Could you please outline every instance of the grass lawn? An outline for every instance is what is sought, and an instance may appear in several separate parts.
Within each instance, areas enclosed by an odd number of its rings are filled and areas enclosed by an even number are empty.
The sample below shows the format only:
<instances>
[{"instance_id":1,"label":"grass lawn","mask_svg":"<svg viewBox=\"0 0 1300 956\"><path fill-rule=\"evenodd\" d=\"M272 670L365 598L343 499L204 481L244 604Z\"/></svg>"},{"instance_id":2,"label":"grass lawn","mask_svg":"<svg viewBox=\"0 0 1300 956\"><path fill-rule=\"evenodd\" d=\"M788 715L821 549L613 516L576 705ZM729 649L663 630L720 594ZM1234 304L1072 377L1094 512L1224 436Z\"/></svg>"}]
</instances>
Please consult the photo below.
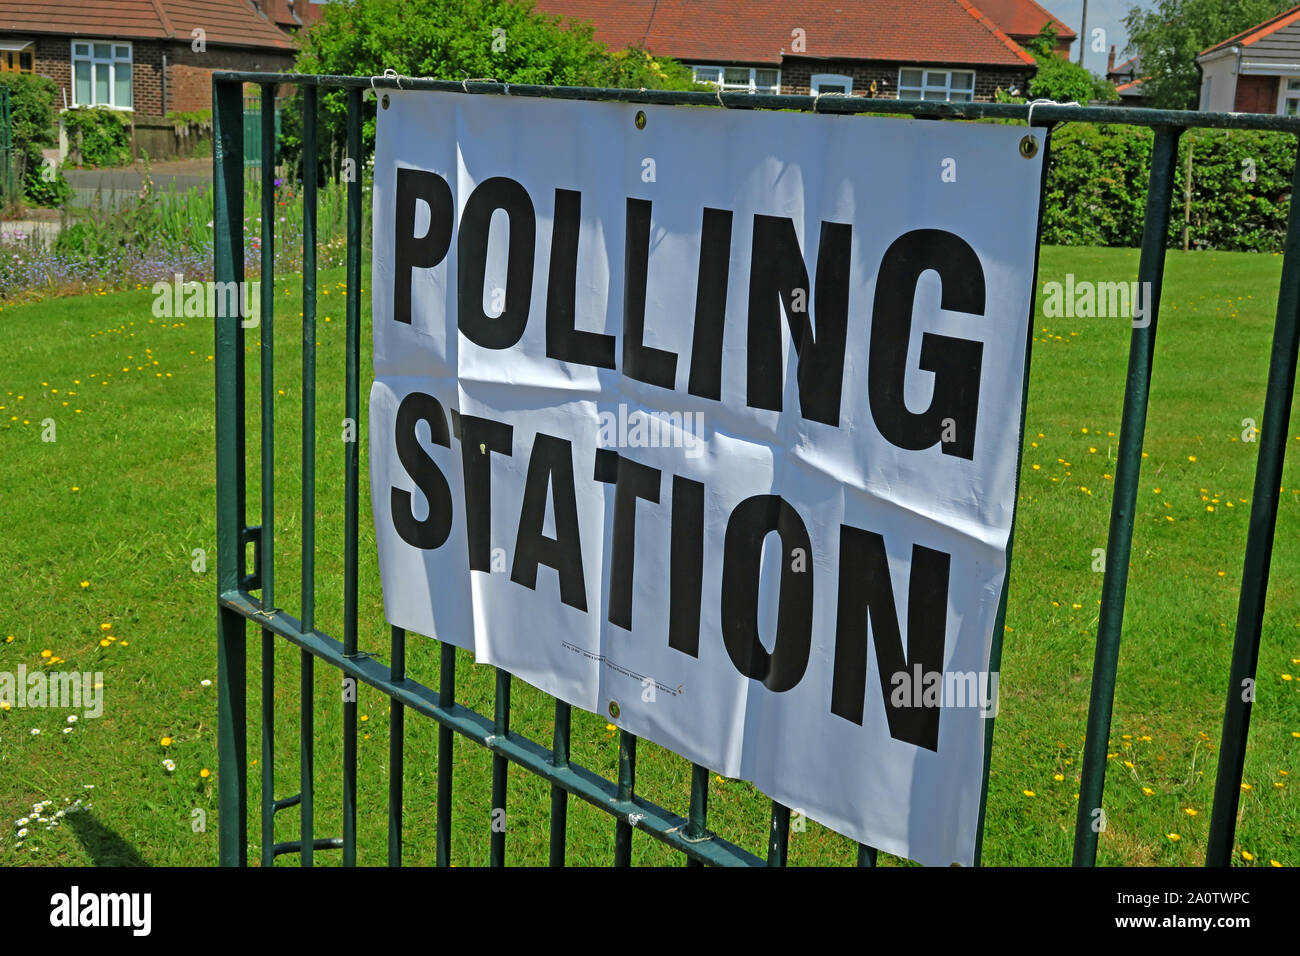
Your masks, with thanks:
<instances>
[{"instance_id":1,"label":"grass lawn","mask_svg":"<svg viewBox=\"0 0 1300 956\"><path fill-rule=\"evenodd\" d=\"M0 671L41 668L103 672L105 713L68 724L66 711L16 708L0 714L0 864L209 865L216 862L216 686L215 615L213 339L210 321L154 318L148 289L0 308L7 352L0 364L0 454L5 462L0 527L6 572L0 580ZM1115 865L1196 865L1203 862L1257 445L1243 439L1245 418L1260 423L1280 256L1170 252L1159 335L1119 672L1099 863ZM1040 319L1036 328L1018 521L987 814L985 863L1000 865L1069 863L1102 574L1094 572L1094 549L1105 547L1129 334L1125 319ZM1237 840L1239 865L1300 865L1300 593L1300 424L1292 423ZM317 532L318 628L342 632L342 397L345 285L336 269L321 274ZM277 604L296 614L299 606L299 280L289 275L278 287L277 406ZM374 865L386 860L387 700L364 685L360 690L359 861ZM462 866L488 862L491 755L461 740L457 743L452 861ZM407 718L406 862L431 863L435 837L436 725ZM316 835L340 834L342 724L338 675L316 667ZM507 860L543 864L547 856L548 786L511 768ZM713 777L709 797L710 828L762 855L770 804L747 783ZM276 797L298 792L298 652L276 642ZM360 646L386 660L388 647L370 518L362 439ZM1137 275L1134 251L1048 248L1043 253L1039 281L1128 279ZM644 741L639 746L638 794L684 814L689 790L690 764ZM614 820L579 800L571 800L568 855L573 864L608 864L613 856ZM250 862L260 841L259 642L249 633ZM618 743L599 716L573 713L573 759L612 778ZM856 845L812 822L789 840L793 864L851 864ZM511 729L549 744L553 704L516 680ZM490 715L493 674L461 653L457 676L459 699ZM408 646L408 675L436 688L438 663L434 642L413 636ZM67 815L53 831L33 822L20 848L14 822L48 799L46 816L79 800L92 808ZM634 863L678 863L681 859L643 834L634 839ZM279 814L277 840L297 838L297 809ZM257 448L257 398L249 388L249 445ZM256 523L257 463L250 458L250 523ZM255 388L257 352L249 337L249 382ZM55 419L55 442L41 440L46 418ZM338 865L338 852L319 852L317 865ZM367 319L361 368L370 368Z\"/></svg>"}]
</instances>

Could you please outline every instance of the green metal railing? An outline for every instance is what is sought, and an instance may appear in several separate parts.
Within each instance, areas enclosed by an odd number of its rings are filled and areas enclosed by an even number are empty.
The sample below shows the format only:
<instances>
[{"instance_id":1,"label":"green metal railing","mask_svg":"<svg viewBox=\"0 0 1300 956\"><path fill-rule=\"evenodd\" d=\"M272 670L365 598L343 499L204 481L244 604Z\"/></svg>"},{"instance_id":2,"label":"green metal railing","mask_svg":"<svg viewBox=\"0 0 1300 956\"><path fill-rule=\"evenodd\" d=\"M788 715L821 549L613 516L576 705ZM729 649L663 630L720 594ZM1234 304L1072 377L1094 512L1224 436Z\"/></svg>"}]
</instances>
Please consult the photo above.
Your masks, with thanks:
<instances>
[{"instance_id":1,"label":"green metal railing","mask_svg":"<svg viewBox=\"0 0 1300 956\"><path fill-rule=\"evenodd\" d=\"M1098 838L1092 810L1102 806L1107 754L1179 136L1188 128L1255 129L1300 135L1300 118L1101 107L905 101L854 98L518 86L486 82L219 72L214 75L216 281L243 281L244 139L242 83L261 83L262 216L261 221L261 524L247 525L244 330L237 316L218 318L216 330L217 518L220 863L247 863L246 628L251 620L262 634L262 865L290 852L310 866L315 849L342 849L344 865L356 863L357 704L343 703L342 837L318 838L313 831L314 739L313 670L316 660L376 689L391 699L387 862L401 865L405 710L438 721L436 863L450 864L453 734L459 734L493 753L492 806L504 807L507 766L511 762L545 779L551 786L550 861L564 864L568 796L577 796L617 818L613 862L627 866L635 829L685 854L687 865L785 865L791 810L773 801L766 862L707 830L707 768L694 765L685 818L636 796L636 737L620 735L616 782L569 761L570 706L557 700L550 749L510 730L510 674L498 670L492 718L455 702L455 646L442 643L439 687L436 691L407 677L405 632L392 627L389 665L357 651L358 442L345 443L343 640L333 638L315 626L316 163L304 163L302 365L302 608L298 619L275 606L273 453L274 207L275 90L280 83L303 87L303 155L316 156L319 89L346 89L348 156L359 157L364 89L395 89L733 108L790 109L839 114L879 113L938 119L1006 119L1045 129L1063 122L1116 123L1149 127L1155 130L1138 279L1151 290L1146 322L1132 329L1075 834L1074 865L1094 865ZM1300 340L1300 219L1292 202L1285 249L1207 854L1207 866L1227 866L1231 858L1252 702L1241 688L1255 676ZM301 648L300 793L276 800L273 791L273 649L281 639ZM357 422L360 374L362 195L358 176L348 187L345 417ZM275 814L299 806L300 839L274 843ZM981 843L994 720L987 721L979 831ZM999 669L1007 598L1004 585L989 670ZM505 833L492 832L490 864L505 863ZM873 867L877 852L860 844L857 864ZM1025 358L1025 397L1032 339L1029 335ZM247 545L254 545L253 570L246 569ZM1300 163L1296 165L1292 191L1300 190Z\"/></svg>"},{"instance_id":2,"label":"green metal railing","mask_svg":"<svg viewBox=\"0 0 1300 956\"><path fill-rule=\"evenodd\" d=\"M6 205L18 200L13 139L10 89L0 86L0 205Z\"/></svg>"}]
</instances>

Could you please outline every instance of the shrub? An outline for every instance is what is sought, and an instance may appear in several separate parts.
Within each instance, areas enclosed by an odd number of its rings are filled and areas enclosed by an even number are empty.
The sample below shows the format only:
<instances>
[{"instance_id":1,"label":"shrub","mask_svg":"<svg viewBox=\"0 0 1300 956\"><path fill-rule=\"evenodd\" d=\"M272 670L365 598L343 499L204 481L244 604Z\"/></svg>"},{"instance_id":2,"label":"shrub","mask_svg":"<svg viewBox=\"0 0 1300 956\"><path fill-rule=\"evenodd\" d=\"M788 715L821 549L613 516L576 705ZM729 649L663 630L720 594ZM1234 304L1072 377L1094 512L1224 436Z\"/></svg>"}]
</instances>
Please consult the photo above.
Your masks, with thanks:
<instances>
[{"instance_id":1,"label":"shrub","mask_svg":"<svg viewBox=\"0 0 1300 956\"><path fill-rule=\"evenodd\" d=\"M28 201L40 205L57 205L71 196L71 191L60 172L42 174L42 148L55 146L58 142L55 121L55 109L58 87L50 78L30 74L0 73L0 85L9 88L15 160L15 179L23 184L23 191Z\"/></svg>"},{"instance_id":2,"label":"shrub","mask_svg":"<svg viewBox=\"0 0 1300 956\"><path fill-rule=\"evenodd\" d=\"M104 107L82 107L64 111L60 116L72 142L71 151L78 159L78 164L92 167L128 165L131 161L129 121L122 112Z\"/></svg>"},{"instance_id":3,"label":"shrub","mask_svg":"<svg viewBox=\"0 0 1300 956\"><path fill-rule=\"evenodd\" d=\"M1182 136L1173 191L1168 241L1172 247L1182 245L1188 149L1193 159L1189 235L1191 248L1242 251L1278 251L1284 245L1292 176L1295 139L1287 134L1251 131L1191 130ZM1066 124L1053 131L1043 224L1043 241L1050 244L1136 247L1141 243L1153 134L1146 128L1112 125Z\"/></svg>"}]
</instances>

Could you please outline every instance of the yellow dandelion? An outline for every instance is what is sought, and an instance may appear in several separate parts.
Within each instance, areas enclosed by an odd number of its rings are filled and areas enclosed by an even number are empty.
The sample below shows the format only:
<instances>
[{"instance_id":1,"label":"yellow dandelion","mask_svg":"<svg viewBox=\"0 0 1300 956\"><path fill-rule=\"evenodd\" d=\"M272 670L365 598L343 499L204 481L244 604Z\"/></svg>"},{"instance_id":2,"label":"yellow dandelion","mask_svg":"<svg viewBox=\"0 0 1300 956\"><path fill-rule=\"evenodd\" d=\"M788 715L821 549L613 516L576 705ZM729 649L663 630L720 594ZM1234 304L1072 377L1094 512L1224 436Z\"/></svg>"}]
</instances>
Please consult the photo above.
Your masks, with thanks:
<instances>
[{"instance_id":1,"label":"yellow dandelion","mask_svg":"<svg viewBox=\"0 0 1300 956\"><path fill-rule=\"evenodd\" d=\"M1240 787L1242 791L1249 791L1253 789L1253 785L1246 783L1241 783Z\"/></svg>"},{"instance_id":2,"label":"yellow dandelion","mask_svg":"<svg viewBox=\"0 0 1300 956\"><path fill-rule=\"evenodd\" d=\"M1248 862L1252 861L1255 859L1254 855L1244 850L1241 853L1242 858Z\"/></svg>"},{"instance_id":3,"label":"yellow dandelion","mask_svg":"<svg viewBox=\"0 0 1300 956\"><path fill-rule=\"evenodd\" d=\"M1174 832L1167 833L1167 838L1174 842L1180 841L1181 837L1178 833Z\"/></svg>"},{"instance_id":4,"label":"yellow dandelion","mask_svg":"<svg viewBox=\"0 0 1300 956\"><path fill-rule=\"evenodd\" d=\"M1197 816L1199 811L1193 808L1188 807L1184 808L1184 812L1189 816Z\"/></svg>"},{"instance_id":5,"label":"yellow dandelion","mask_svg":"<svg viewBox=\"0 0 1300 956\"><path fill-rule=\"evenodd\" d=\"M47 659L51 657L53 653L50 649L46 649L41 651L41 657ZM1295 735L1300 737L1300 734Z\"/></svg>"},{"instance_id":6,"label":"yellow dandelion","mask_svg":"<svg viewBox=\"0 0 1300 956\"><path fill-rule=\"evenodd\" d=\"M101 647L108 647L111 643L110 639L104 638L106 639L101 639L99 643Z\"/></svg>"},{"instance_id":7,"label":"yellow dandelion","mask_svg":"<svg viewBox=\"0 0 1300 956\"><path fill-rule=\"evenodd\" d=\"M168 736L163 736L160 741L161 746L166 747L170 746L172 743L172 738Z\"/></svg>"},{"instance_id":8,"label":"yellow dandelion","mask_svg":"<svg viewBox=\"0 0 1300 956\"><path fill-rule=\"evenodd\" d=\"M1274 859L1270 859L1270 866L1275 867L1280 867L1284 866L1280 862Z\"/></svg>"},{"instance_id":9,"label":"yellow dandelion","mask_svg":"<svg viewBox=\"0 0 1300 956\"><path fill-rule=\"evenodd\" d=\"M205 779L207 778L212 774L208 768L204 768L199 771L199 776Z\"/></svg>"},{"instance_id":10,"label":"yellow dandelion","mask_svg":"<svg viewBox=\"0 0 1300 956\"><path fill-rule=\"evenodd\" d=\"M1155 791L1152 788L1144 786L1142 787L1142 791L1145 795L1149 796L1154 795Z\"/></svg>"},{"instance_id":11,"label":"yellow dandelion","mask_svg":"<svg viewBox=\"0 0 1300 956\"><path fill-rule=\"evenodd\" d=\"M1058 782L1064 781L1064 775L1060 773L1056 773L1053 779Z\"/></svg>"},{"instance_id":12,"label":"yellow dandelion","mask_svg":"<svg viewBox=\"0 0 1300 956\"><path fill-rule=\"evenodd\" d=\"M112 629L112 623L101 623L100 627L102 631L108 631Z\"/></svg>"},{"instance_id":13,"label":"yellow dandelion","mask_svg":"<svg viewBox=\"0 0 1300 956\"><path fill-rule=\"evenodd\" d=\"M1026 789L1021 792L1027 797L1035 797L1036 795L1034 791Z\"/></svg>"},{"instance_id":14,"label":"yellow dandelion","mask_svg":"<svg viewBox=\"0 0 1300 956\"><path fill-rule=\"evenodd\" d=\"M90 583L87 579L80 582L80 587L84 589L90 587Z\"/></svg>"},{"instance_id":15,"label":"yellow dandelion","mask_svg":"<svg viewBox=\"0 0 1300 956\"><path fill-rule=\"evenodd\" d=\"M1196 456L1188 456L1188 461L1193 463L1197 461L1197 460Z\"/></svg>"}]
</instances>

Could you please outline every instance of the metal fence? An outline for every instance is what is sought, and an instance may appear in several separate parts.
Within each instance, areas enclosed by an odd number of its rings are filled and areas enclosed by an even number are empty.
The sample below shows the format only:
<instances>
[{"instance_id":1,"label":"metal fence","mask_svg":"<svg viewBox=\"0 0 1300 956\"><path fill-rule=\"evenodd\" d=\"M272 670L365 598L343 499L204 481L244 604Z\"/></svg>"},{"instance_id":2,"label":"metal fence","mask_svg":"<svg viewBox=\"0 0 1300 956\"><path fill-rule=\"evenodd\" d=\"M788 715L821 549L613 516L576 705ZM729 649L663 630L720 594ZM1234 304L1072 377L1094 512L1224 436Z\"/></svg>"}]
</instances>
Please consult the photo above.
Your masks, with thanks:
<instances>
[{"instance_id":1,"label":"metal fence","mask_svg":"<svg viewBox=\"0 0 1300 956\"><path fill-rule=\"evenodd\" d=\"M0 85L0 206L11 204L20 198L16 190L18 186L15 167L15 154L14 150L10 90L6 87Z\"/></svg>"},{"instance_id":2,"label":"metal fence","mask_svg":"<svg viewBox=\"0 0 1300 956\"><path fill-rule=\"evenodd\" d=\"M316 282L316 163L303 164L302 466L302 608L296 619L275 605L273 281L261 284L260 373L260 524L247 524L244 330L237 316L217 320L216 334L217 521L220 863L247 863L247 625L254 622L262 636L262 864L289 852L310 866L315 849L341 849L344 865L356 864L358 704L343 700L342 836L319 838L313 833L314 749L312 670L316 660L382 692L391 700L387 862L401 864L405 712L410 709L439 723L436 863L450 863L452 736L457 733L492 752L492 806L505 806L507 764L512 762L550 782L550 861L564 864L568 796L577 796L615 817L614 864L629 865L634 829L682 852L688 865L785 865L791 810L773 801L765 861L707 830L707 768L694 765L684 816L635 796L636 737L620 732L617 780L606 779L569 760L570 706L556 700L551 748L510 731L510 674L498 670L492 717L455 703L455 647L443 643L438 690L407 678L405 632L393 627L388 665L357 649L358 445L345 442L343 640L315 627ZM1075 830L1074 865L1093 866L1099 837L1089 808L1101 807L1145 428L1179 138L1189 128L1273 130L1300 137L1300 118L1102 107L901 101L857 98L516 86L485 82L218 72L214 77L216 281L243 281L244 161L247 139L241 84L261 83L261 269L268 281L274 272L276 85L290 83L302 87L304 156L317 155L317 112L320 89L346 90L348 156L360 157L364 90L406 89L656 104L906 115L919 118L1026 121L1031 136L1062 122L1117 123L1153 128L1154 134L1138 279L1151 290L1147 319L1132 329ZM1207 865L1224 866L1231 860L1252 701L1241 689L1255 677L1300 339L1300 219L1292 202L1273 339L1207 853ZM273 795L273 647L281 639L301 648L300 793L278 799ZM362 186L357 176L348 185L345 417L357 422L360 386ZM300 807L300 839L274 843L275 814ZM999 670L1008 592L1004 585L989 670ZM982 835L994 721L987 721L980 827ZM505 832L491 833L491 865L505 862ZM860 844L858 865L874 866L877 851ZM1300 188L1299 163L1292 189Z\"/></svg>"},{"instance_id":3,"label":"metal fence","mask_svg":"<svg viewBox=\"0 0 1300 956\"><path fill-rule=\"evenodd\" d=\"M264 109L262 100L251 97L245 99L243 113L243 133L244 165L252 167L266 165L269 156L269 166L278 165L280 153L279 148L281 129L281 111L279 103L273 101L274 123L269 139L272 147L269 151L263 149L264 133L262 118Z\"/></svg>"}]
</instances>

